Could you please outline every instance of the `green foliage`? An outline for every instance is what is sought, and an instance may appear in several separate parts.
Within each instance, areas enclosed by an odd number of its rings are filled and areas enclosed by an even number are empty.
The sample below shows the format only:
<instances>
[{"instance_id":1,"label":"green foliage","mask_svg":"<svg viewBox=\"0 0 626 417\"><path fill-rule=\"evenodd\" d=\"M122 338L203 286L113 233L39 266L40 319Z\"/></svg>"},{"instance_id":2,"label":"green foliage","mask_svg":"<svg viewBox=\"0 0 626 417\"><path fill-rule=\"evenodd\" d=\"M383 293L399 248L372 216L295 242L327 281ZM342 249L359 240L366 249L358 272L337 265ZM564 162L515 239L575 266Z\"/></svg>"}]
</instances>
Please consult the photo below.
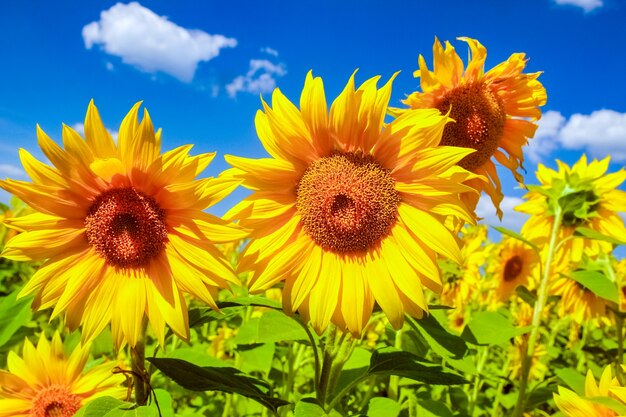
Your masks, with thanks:
<instances>
[{"instance_id":1,"label":"green foliage","mask_svg":"<svg viewBox=\"0 0 626 417\"><path fill-rule=\"evenodd\" d=\"M278 407L288 404L288 402L272 396L270 387L268 383L245 374L235 368L229 367L201 367L180 359L166 358L149 358L148 360L162 372L184 388L194 391L218 391L238 394L256 401L273 411L277 411Z\"/></svg>"},{"instance_id":2,"label":"green foliage","mask_svg":"<svg viewBox=\"0 0 626 417\"><path fill-rule=\"evenodd\" d=\"M617 303L619 302L619 296L617 287L615 283L610 281L604 274L598 271L588 270L579 270L571 273L569 277L584 287L598 296L607 300Z\"/></svg>"},{"instance_id":3,"label":"green foliage","mask_svg":"<svg viewBox=\"0 0 626 417\"><path fill-rule=\"evenodd\" d=\"M384 375L388 376L392 375L399 376L425 383L435 385L452 385L469 383L466 379L456 374L450 372L444 371L440 365L429 363L423 359L412 353L389 347L374 351L371 357L369 369L366 371L367 375Z\"/></svg>"},{"instance_id":4,"label":"green foliage","mask_svg":"<svg viewBox=\"0 0 626 417\"><path fill-rule=\"evenodd\" d=\"M32 316L30 305L32 301L32 297L23 298L19 300L16 299L18 291L15 291L3 299L0 299L0 347L4 346L16 333L21 327L27 325Z\"/></svg>"},{"instance_id":5,"label":"green foliage","mask_svg":"<svg viewBox=\"0 0 626 417\"><path fill-rule=\"evenodd\" d=\"M514 337L528 332L530 329L526 327L522 328L516 328L507 317L497 312L487 311L482 311L475 314L465 328L461 336L469 343L477 345L500 345L508 342Z\"/></svg>"}]
</instances>

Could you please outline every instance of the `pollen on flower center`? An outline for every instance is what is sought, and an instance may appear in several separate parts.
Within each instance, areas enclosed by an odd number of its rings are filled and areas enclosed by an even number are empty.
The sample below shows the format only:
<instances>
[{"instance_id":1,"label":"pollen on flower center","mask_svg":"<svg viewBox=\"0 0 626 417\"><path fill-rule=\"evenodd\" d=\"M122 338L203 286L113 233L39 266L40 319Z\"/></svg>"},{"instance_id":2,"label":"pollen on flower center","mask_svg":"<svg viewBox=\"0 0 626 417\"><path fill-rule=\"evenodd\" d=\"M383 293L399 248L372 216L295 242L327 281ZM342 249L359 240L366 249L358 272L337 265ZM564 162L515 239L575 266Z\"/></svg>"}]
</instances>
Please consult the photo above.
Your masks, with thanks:
<instances>
[{"instance_id":1,"label":"pollen on flower center","mask_svg":"<svg viewBox=\"0 0 626 417\"><path fill-rule=\"evenodd\" d=\"M516 255L508 260L505 265L504 272L504 281L509 282L515 280L519 276L522 271L523 267L523 261L521 257Z\"/></svg>"},{"instance_id":2,"label":"pollen on flower center","mask_svg":"<svg viewBox=\"0 0 626 417\"><path fill-rule=\"evenodd\" d=\"M503 104L483 83L477 82L458 86L448 92L435 106L444 114L450 111L449 115L456 123L450 123L445 126L440 145L472 148L478 151L467 156L459 162L460 166L469 170L479 167L489 160L497 149L499 140L502 136L506 117Z\"/></svg>"},{"instance_id":3,"label":"pollen on flower center","mask_svg":"<svg viewBox=\"0 0 626 417\"><path fill-rule=\"evenodd\" d=\"M297 186L297 207L306 231L314 241L324 249L339 253L367 251L379 243L388 234L395 223L400 197L389 171L380 166L371 156L360 153L337 153L313 162L305 172Z\"/></svg>"},{"instance_id":4,"label":"pollen on flower center","mask_svg":"<svg viewBox=\"0 0 626 417\"><path fill-rule=\"evenodd\" d=\"M31 413L31 417L73 417L81 405L80 398L76 395L71 393L66 387L59 385L52 385L39 391L33 402L33 406Z\"/></svg>"},{"instance_id":5,"label":"pollen on flower center","mask_svg":"<svg viewBox=\"0 0 626 417\"><path fill-rule=\"evenodd\" d=\"M97 197L88 212L85 221L87 240L101 256L105 258L109 265L126 268L141 267L163 250L167 241L167 232L164 220L165 215L154 199L131 187L108 190Z\"/></svg>"}]
</instances>

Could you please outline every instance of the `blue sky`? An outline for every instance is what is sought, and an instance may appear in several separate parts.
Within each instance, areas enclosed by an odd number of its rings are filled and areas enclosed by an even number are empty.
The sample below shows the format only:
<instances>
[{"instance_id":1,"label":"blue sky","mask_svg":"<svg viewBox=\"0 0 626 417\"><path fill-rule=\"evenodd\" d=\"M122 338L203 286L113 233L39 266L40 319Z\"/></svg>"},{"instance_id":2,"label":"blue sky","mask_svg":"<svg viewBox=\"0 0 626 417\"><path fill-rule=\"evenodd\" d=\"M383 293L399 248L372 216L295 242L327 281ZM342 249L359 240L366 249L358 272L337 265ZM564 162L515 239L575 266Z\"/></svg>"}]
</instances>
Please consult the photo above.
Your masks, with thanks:
<instances>
[{"instance_id":1,"label":"blue sky","mask_svg":"<svg viewBox=\"0 0 626 417\"><path fill-rule=\"evenodd\" d=\"M358 67L357 82L379 74L385 79L398 70L402 71L394 84L392 106L419 86L412 75L420 52L430 64L434 37L452 42L463 57L466 45L454 39L462 35L476 38L488 48L487 70L516 52L525 52L530 59L527 72L544 71L540 78L549 93L540 129L528 152L526 183L535 183L534 171L538 161L553 167L555 157L572 164L583 152L599 157L613 155L612 172L626 163L626 59L623 54L626 5L617 0L419 1L274 1L254 2L144 1L136 3L60 1L52 2L26 0L5 3L0 14L0 51L3 57L0 67L0 177L24 178L16 153L21 146L39 156L34 129L38 122L50 136L60 141L62 122L79 129L89 101L93 97L108 128L114 132L133 103L143 99L157 127L163 127L164 150L186 143L194 143L196 152L218 151L218 156L206 173L215 176L224 168L223 154L258 157L264 154L254 129L254 114L260 107L259 93L268 98L276 85L294 102L298 102L305 75L311 69L324 80L328 102L340 92L350 74ZM524 217L510 210L523 194L508 172L501 171L506 192L504 225L517 230ZM216 209L219 215L243 194L239 193ZM488 203L479 205L480 213L493 223ZM8 199L7 194L0 194L0 202Z\"/></svg>"}]
</instances>

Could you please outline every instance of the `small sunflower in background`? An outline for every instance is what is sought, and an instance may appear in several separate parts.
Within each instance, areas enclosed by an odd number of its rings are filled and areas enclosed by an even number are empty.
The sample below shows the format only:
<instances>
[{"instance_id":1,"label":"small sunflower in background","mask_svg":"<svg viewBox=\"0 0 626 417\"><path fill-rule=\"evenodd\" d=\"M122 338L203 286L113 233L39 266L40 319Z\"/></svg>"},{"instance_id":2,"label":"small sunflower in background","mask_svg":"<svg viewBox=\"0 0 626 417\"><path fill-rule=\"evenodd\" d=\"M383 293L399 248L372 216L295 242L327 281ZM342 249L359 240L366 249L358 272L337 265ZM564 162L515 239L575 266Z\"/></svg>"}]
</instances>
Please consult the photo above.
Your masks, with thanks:
<instances>
[{"instance_id":1,"label":"small sunflower in background","mask_svg":"<svg viewBox=\"0 0 626 417\"><path fill-rule=\"evenodd\" d=\"M527 353L527 349L529 333L525 333L515 337L512 344L509 349L510 360L509 361L509 378L514 380L519 378L524 357ZM543 380L548 370L546 358L549 352L545 344L537 344L534 348L529 375L530 379L538 381ZM516 327L520 328L532 325L534 310L528 303L522 302L518 298L518 302L511 302L510 309L515 322ZM543 319L548 318L550 313L547 309L542 312Z\"/></svg>"},{"instance_id":2,"label":"small sunflower in background","mask_svg":"<svg viewBox=\"0 0 626 417\"><path fill-rule=\"evenodd\" d=\"M238 185L232 179L216 178L195 179L212 160L214 152L190 157L191 144L161 154L161 131L155 132L147 110L139 124L138 111L141 103L136 104L122 122L116 144L104 126L95 105L90 102L85 121L85 140L70 127L63 125L63 149L37 127L37 133L40 147L53 166L42 163L22 148L19 153L25 170L34 182L12 180L0 181L0 187L24 200L37 213L4 220L8 226L22 232L8 241L1 255L16 261L45 260L19 295L36 294L33 307L39 309L53 308L52 319L64 313L66 324L73 329L83 324L83 341L94 339L110 322L116 346L120 347L125 341L133 347L141 340L146 317L160 342L164 340L166 323L180 338L187 339L189 334L187 308L183 293L189 293L215 308L214 297L218 289L239 282L229 263L214 245L245 238L245 230L202 211L219 201Z\"/></svg>"},{"instance_id":3,"label":"small sunflower in background","mask_svg":"<svg viewBox=\"0 0 626 417\"><path fill-rule=\"evenodd\" d=\"M468 155L458 163L461 167L487 178L486 182L476 178L466 183L479 191L485 191L490 197L500 218L503 214L499 206L503 198L500 182L493 159L511 171L518 182L523 183L523 177L519 172L524 160L522 148L534 134L537 128L536 122L541 116L540 106L546 105L547 97L545 89L538 79L540 72L524 74L527 59L524 53L514 53L505 61L486 72L484 68L487 54L486 48L475 39L463 37L457 38L467 43L470 50L470 57L466 68L452 45L447 41L444 48L436 37L433 47L433 71L430 71L423 56L418 56L419 69L414 72L414 77L419 77L421 90L411 94L402 102L412 108L435 108L456 122L446 125L440 145L471 148L477 151ZM470 193L462 196L472 210L476 207L479 195ZM405 110L395 108L391 113L400 114Z\"/></svg>"},{"instance_id":4,"label":"small sunflower in background","mask_svg":"<svg viewBox=\"0 0 626 417\"><path fill-rule=\"evenodd\" d=\"M559 317L569 317L579 325L589 320L604 317L606 314L606 300L598 296L588 289L576 281L567 277L563 277L556 280L551 286L550 293L561 297L559 304Z\"/></svg>"},{"instance_id":5,"label":"small sunflower in background","mask_svg":"<svg viewBox=\"0 0 626 417\"><path fill-rule=\"evenodd\" d=\"M272 95L272 107L263 102L264 111L257 112L256 121L257 134L271 158L251 159L226 155L226 159L234 168L226 172L254 192L230 210L225 216L252 230L250 242L242 255L240 269L255 271L249 285L252 292L261 292L284 280L283 307L289 314L298 311L322 334L331 321L341 329L360 337L377 301L395 329L402 325L405 313L419 318L428 309L423 287L439 292L442 286L437 260L439 256L463 262L457 239L443 224L447 216L470 222L475 217L458 198L458 193L474 191L462 182L477 177L456 164L474 149L439 146L442 132L450 119L434 109L408 111L388 124L384 123L393 79L378 89L378 77L371 78L355 89L354 75L328 110L322 79L308 73L297 109L277 88Z\"/></svg>"},{"instance_id":6,"label":"small sunflower in background","mask_svg":"<svg viewBox=\"0 0 626 417\"><path fill-rule=\"evenodd\" d=\"M115 363L104 363L83 371L89 358L90 344L76 346L69 357L65 354L62 340L57 332L49 342L42 333L36 347L27 338L24 343L22 358L13 352L9 352L7 360L7 371L0 369L0 417L72 417L82 405L100 396L110 396L120 399L125 399L128 389L120 385L126 380L122 374L114 374Z\"/></svg>"},{"instance_id":7,"label":"small sunflower in background","mask_svg":"<svg viewBox=\"0 0 626 417\"><path fill-rule=\"evenodd\" d=\"M468 225L461 230L461 252L463 261L458 267L447 261L441 261L440 265L443 270L444 283L440 298L440 303L455 308L448 313L453 323L464 323L465 311L468 305L483 298L484 280L481 273L481 269L490 256L493 245L487 239L488 229L483 225L472 226Z\"/></svg>"},{"instance_id":8,"label":"small sunflower in background","mask_svg":"<svg viewBox=\"0 0 626 417\"><path fill-rule=\"evenodd\" d=\"M622 242L626 242L626 228L620 214L626 212L626 192L617 189L626 179L626 169L607 174L610 157L599 161L594 159L589 164L585 155L571 167L557 160L558 170L553 170L540 164L537 171L538 186L531 186L525 197L527 201L516 207L517 211L531 215L522 228L520 233L540 246L547 248L550 235L555 219L555 210L560 210L562 214L557 240L572 262L579 262L584 252L591 257L612 252L612 244L604 240L582 238L574 235L577 228L584 228L593 230Z\"/></svg>"},{"instance_id":9,"label":"small sunflower in background","mask_svg":"<svg viewBox=\"0 0 626 417\"><path fill-rule=\"evenodd\" d=\"M607 366L602 373L599 381L597 383L590 369L587 371L585 382L585 392L583 397L568 389L560 386L558 388L558 393L554 393L553 397L556 405L565 417L617 417L618 413L607 405L605 405L599 401L593 401L589 399L595 399L610 398L614 401L618 401L622 406L626 405L626 393L625 388L621 386L617 378L612 376L611 366Z\"/></svg>"},{"instance_id":10,"label":"small sunflower in background","mask_svg":"<svg viewBox=\"0 0 626 417\"><path fill-rule=\"evenodd\" d=\"M518 286L524 286L528 287L534 285L538 276L540 261L539 256L536 251L525 243L513 238L504 238L500 244L496 248L494 256L490 260L487 269L491 275L495 289L495 297L498 301L503 302L509 300Z\"/></svg>"}]
</instances>

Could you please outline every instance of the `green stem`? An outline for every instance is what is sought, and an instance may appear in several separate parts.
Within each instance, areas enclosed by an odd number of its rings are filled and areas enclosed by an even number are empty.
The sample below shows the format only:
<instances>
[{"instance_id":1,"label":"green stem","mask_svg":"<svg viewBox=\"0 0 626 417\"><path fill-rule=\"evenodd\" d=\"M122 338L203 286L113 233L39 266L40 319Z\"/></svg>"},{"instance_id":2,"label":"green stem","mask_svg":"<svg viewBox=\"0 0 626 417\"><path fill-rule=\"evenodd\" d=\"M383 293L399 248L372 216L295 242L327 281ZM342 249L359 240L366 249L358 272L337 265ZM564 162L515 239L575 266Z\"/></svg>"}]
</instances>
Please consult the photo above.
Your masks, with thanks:
<instances>
[{"instance_id":1,"label":"green stem","mask_svg":"<svg viewBox=\"0 0 626 417\"><path fill-rule=\"evenodd\" d=\"M323 359L318 387L316 394L317 401L322 404L325 410L331 410L328 406L329 402L333 404L333 408L337 403L337 397L330 402L333 393L344 365L350 357L355 347L356 341L351 339L347 333L338 332L335 326L332 326L323 349L324 350Z\"/></svg>"},{"instance_id":2,"label":"green stem","mask_svg":"<svg viewBox=\"0 0 626 417\"><path fill-rule=\"evenodd\" d=\"M614 312L616 322L617 342L618 346L617 346L616 369L616 375L619 382L621 386L625 386L626 380L623 370L621 366L624 362L623 363L624 349L624 335L623 330L624 318L620 312Z\"/></svg>"},{"instance_id":3,"label":"green stem","mask_svg":"<svg viewBox=\"0 0 626 417\"><path fill-rule=\"evenodd\" d=\"M531 330L525 354L523 356L520 378L520 389L516 405L513 414L514 417L521 417L523 413L526 398L526 392L528 385L528 380L536 343L538 338L541 318L547 300L548 292L548 284L551 273L551 264L555 251L560 224L562 220L562 208L556 204L553 223L545 266L543 269L543 276L539 287L538 298L535 305Z\"/></svg>"},{"instance_id":4,"label":"green stem","mask_svg":"<svg viewBox=\"0 0 626 417\"><path fill-rule=\"evenodd\" d=\"M389 376L388 398L397 401L399 397L399 376ZM395 338L394 347L402 351L402 346L403 328L401 328L395 332Z\"/></svg>"},{"instance_id":5,"label":"green stem","mask_svg":"<svg viewBox=\"0 0 626 417\"><path fill-rule=\"evenodd\" d=\"M131 368L133 372L133 377L135 397L135 402L140 406L146 405L149 397L149 376L145 366L145 336L146 326L144 323L142 332L136 345L130 348L131 364Z\"/></svg>"},{"instance_id":6,"label":"green stem","mask_svg":"<svg viewBox=\"0 0 626 417\"><path fill-rule=\"evenodd\" d=\"M485 347L482 351L480 356L478 359L477 368L476 366L477 371L476 376L474 382L472 393L468 407L468 412L469 416L473 416L475 407L480 389L482 385L481 376L482 371L485 365L486 361L488 357L488 352L489 348Z\"/></svg>"},{"instance_id":7,"label":"green stem","mask_svg":"<svg viewBox=\"0 0 626 417\"><path fill-rule=\"evenodd\" d=\"M314 387L316 392L320 391L319 390L319 386L321 367L320 359L320 355L317 343L308 325L299 318L294 318L299 325L304 329L307 335L313 351L315 366L315 370Z\"/></svg>"},{"instance_id":8,"label":"green stem","mask_svg":"<svg viewBox=\"0 0 626 417\"><path fill-rule=\"evenodd\" d=\"M496 396L493 404L491 413L491 417L497 417L499 413L499 408L504 386L508 381L506 377L508 372L511 359L511 354L509 353L506 360L503 368L503 372L502 377L497 387L496 392Z\"/></svg>"}]
</instances>

